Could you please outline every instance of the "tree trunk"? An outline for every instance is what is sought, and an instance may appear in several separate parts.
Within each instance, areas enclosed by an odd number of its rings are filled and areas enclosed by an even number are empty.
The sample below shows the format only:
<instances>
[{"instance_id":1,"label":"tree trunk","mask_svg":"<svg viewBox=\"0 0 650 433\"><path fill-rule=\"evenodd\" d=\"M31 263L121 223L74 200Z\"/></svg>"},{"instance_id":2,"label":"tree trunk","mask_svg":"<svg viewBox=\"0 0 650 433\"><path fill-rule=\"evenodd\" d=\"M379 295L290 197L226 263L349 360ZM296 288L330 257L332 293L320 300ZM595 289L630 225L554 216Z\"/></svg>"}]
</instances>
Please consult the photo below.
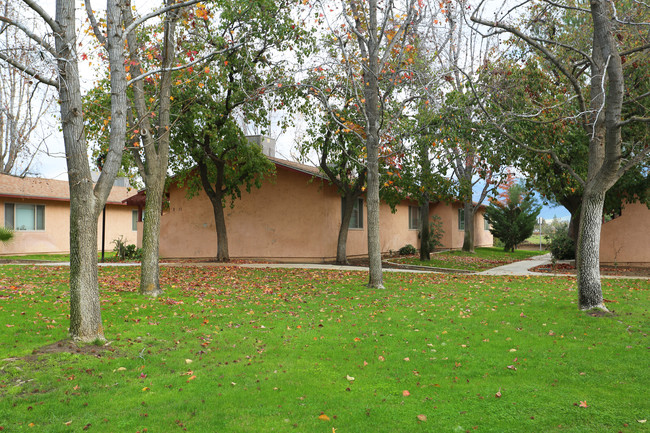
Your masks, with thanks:
<instances>
[{"instance_id":1,"label":"tree trunk","mask_svg":"<svg viewBox=\"0 0 650 433\"><path fill-rule=\"evenodd\" d=\"M380 205L379 192L378 146L376 140L374 145L368 147L368 160L367 158L368 169L367 208L367 224L369 267L369 280L368 287L372 288L383 289L383 277L381 256L379 209Z\"/></svg>"},{"instance_id":2,"label":"tree trunk","mask_svg":"<svg viewBox=\"0 0 650 433\"><path fill-rule=\"evenodd\" d=\"M380 228L379 210L380 206L379 191L380 187L379 170L379 133L380 113L378 73L379 54L379 43L376 33L378 28L377 15L378 6L376 0L369 0L368 5L369 22L367 46L368 50L368 57L364 64L363 80L366 85L364 87L366 123L367 171L367 224L369 267L369 279L368 288L384 289L381 257Z\"/></svg>"},{"instance_id":3,"label":"tree trunk","mask_svg":"<svg viewBox=\"0 0 650 433\"><path fill-rule=\"evenodd\" d=\"M147 191L143 225L143 240L141 270L140 294L155 297L163 293L159 283L159 242L160 224L165 180L167 175L169 151L171 84L172 71L170 69L175 60L175 27L179 10L168 11L164 19L164 36L161 65L164 71L160 74L159 95L159 114L157 128L152 128L150 121L150 111L145 102L146 96L143 80L136 81L133 86L133 105L139 117L138 123L144 151L144 160L138 149L133 149L132 153L144 182ZM128 46L131 64L140 66L141 47L134 32L127 35ZM129 0L121 3L123 20L126 27L134 21ZM165 6L169 6L172 2L165 0ZM151 133L154 129L158 130L156 134Z\"/></svg>"},{"instance_id":4,"label":"tree trunk","mask_svg":"<svg viewBox=\"0 0 650 433\"><path fill-rule=\"evenodd\" d=\"M340 225L337 243L336 264L341 265L346 265L348 264L346 248L347 246L347 239L349 230L349 226L355 202L359 196L346 194L345 196L342 196L343 202L342 220Z\"/></svg>"},{"instance_id":5,"label":"tree trunk","mask_svg":"<svg viewBox=\"0 0 650 433\"><path fill-rule=\"evenodd\" d=\"M420 233L420 261L426 261L430 260L430 247L429 239L430 235L429 226L429 199L427 194L424 194L422 198L420 207L419 208L421 228Z\"/></svg>"},{"instance_id":6,"label":"tree trunk","mask_svg":"<svg viewBox=\"0 0 650 433\"><path fill-rule=\"evenodd\" d=\"M61 32L55 32L55 47L58 54L59 99L68 173L70 197L70 335L73 339L87 342L104 339L99 294L97 268L97 240L98 218L109 194L121 161L126 127L126 76L121 46L116 48L122 35L119 23L115 21L116 2L107 2L108 45L109 61L113 72L111 78L111 126L109 151L103 171L95 187L90 174L84 130L78 64L75 49L77 40L74 2L59 0L56 4L56 21L61 27Z\"/></svg>"},{"instance_id":7,"label":"tree trunk","mask_svg":"<svg viewBox=\"0 0 650 433\"><path fill-rule=\"evenodd\" d=\"M104 340L98 284L97 257L97 223L99 215L92 190L92 183L88 177L85 182L78 180L79 176L73 176L69 161L70 207L70 322L69 335L75 340L90 342L98 339ZM64 136L69 132L64 126Z\"/></svg>"},{"instance_id":8,"label":"tree trunk","mask_svg":"<svg viewBox=\"0 0 650 433\"><path fill-rule=\"evenodd\" d=\"M225 216L223 211L225 172L226 166L224 162L220 160L215 162L215 167L217 171L217 175L214 187L211 185L207 166L204 161L198 161L199 173L203 189L212 204L215 223L215 228L217 235L217 255L216 260L220 262L227 262L230 260L228 248L227 227L225 221ZM207 134L204 138L206 145L209 141Z\"/></svg>"},{"instance_id":9,"label":"tree trunk","mask_svg":"<svg viewBox=\"0 0 650 433\"><path fill-rule=\"evenodd\" d=\"M581 215L580 232L578 240L577 257L576 261L579 292L579 309L584 310L595 308L607 310L603 302L600 274L599 250L600 244L600 233L602 225L602 215L605 193L598 194L584 194Z\"/></svg>"},{"instance_id":10,"label":"tree trunk","mask_svg":"<svg viewBox=\"0 0 650 433\"><path fill-rule=\"evenodd\" d=\"M145 208L144 213L142 247L141 271L140 286L140 293L147 296L156 297L163 293L159 283L159 237L164 188L165 177L155 176L149 176L147 184Z\"/></svg>"},{"instance_id":11,"label":"tree trunk","mask_svg":"<svg viewBox=\"0 0 650 433\"><path fill-rule=\"evenodd\" d=\"M568 226L568 230L567 234L570 239L577 243L578 238L579 234L580 218L580 209L579 209L573 213L571 213L569 222Z\"/></svg>"},{"instance_id":12,"label":"tree trunk","mask_svg":"<svg viewBox=\"0 0 650 433\"><path fill-rule=\"evenodd\" d=\"M56 49L59 54L58 67L60 84L59 93L62 127L67 158L70 195L70 324L69 333L74 340L89 341L104 339L99 298L97 270L97 223L99 215L86 155L86 145L83 124L78 65L74 51L76 35L75 30L75 11L73 2L57 1L56 19L63 29L63 34L55 34Z\"/></svg>"},{"instance_id":13,"label":"tree trunk","mask_svg":"<svg viewBox=\"0 0 650 433\"><path fill-rule=\"evenodd\" d=\"M475 253L474 240L475 229L474 224L474 215L475 209L471 201L464 203L464 224L465 228L464 233L464 240L463 244L462 251Z\"/></svg>"},{"instance_id":14,"label":"tree trunk","mask_svg":"<svg viewBox=\"0 0 650 433\"><path fill-rule=\"evenodd\" d=\"M224 213L222 193L218 193L222 190L218 189L216 199L211 201L213 206L216 234L217 232L217 255L216 260L219 262L227 262L230 260L228 246L227 230Z\"/></svg>"}]
</instances>

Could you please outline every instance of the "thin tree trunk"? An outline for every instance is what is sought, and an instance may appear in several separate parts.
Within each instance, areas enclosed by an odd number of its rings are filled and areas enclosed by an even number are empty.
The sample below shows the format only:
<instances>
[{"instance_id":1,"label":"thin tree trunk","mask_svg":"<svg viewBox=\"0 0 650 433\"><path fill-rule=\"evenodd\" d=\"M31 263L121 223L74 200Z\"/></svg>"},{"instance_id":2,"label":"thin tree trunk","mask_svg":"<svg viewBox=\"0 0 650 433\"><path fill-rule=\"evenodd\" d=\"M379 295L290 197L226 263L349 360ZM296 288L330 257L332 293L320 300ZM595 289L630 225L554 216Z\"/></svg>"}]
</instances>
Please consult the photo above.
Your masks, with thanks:
<instances>
[{"instance_id":1,"label":"thin tree trunk","mask_svg":"<svg viewBox=\"0 0 650 433\"><path fill-rule=\"evenodd\" d=\"M367 210L367 224L369 267L369 277L368 288L384 289L381 256L380 233L379 210L380 202L379 193L378 146L376 137L373 145L368 146L368 157L367 161L368 167Z\"/></svg>"},{"instance_id":2,"label":"thin tree trunk","mask_svg":"<svg viewBox=\"0 0 650 433\"><path fill-rule=\"evenodd\" d=\"M159 237L164 188L164 179L159 176L151 176L147 185L146 199L144 213L140 286L140 293L147 296L156 297L163 293L159 283Z\"/></svg>"},{"instance_id":3,"label":"thin tree trunk","mask_svg":"<svg viewBox=\"0 0 650 433\"><path fill-rule=\"evenodd\" d=\"M380 187L379 170L379 133L380 113L378 73L379 53L379 43L376 32L378 28L377 14L378 6L376 0L369 0L368 5L369 22L367 43L368 57L364 64L363 80L365 84L364 88L366 121L367 175L367 224L369 267L369 279L368 288L384 289L381 257L380 228L379 210L380 206L379 191Z\"/></svg>"},{"instance_id":4,"label":"thin tree trunk","mask_svg":"<svg viewBox=\"0 0 650 433\"><path fill-rule=\"evenodd\" d=\"M215 228L217 235L217 255L216 260L220 262L227 262L230 260L228 248L227 227L225 221L225 216L223 210L224 194L223 187L225 180L225 164L222 160L214 163L217 170L217 176L214 187L211 185L207 166L203 160L198 162L199 173L203 189L208 197L213 207L213 212L215 223ZM209 137L204 137L206 143L209 143Z\"/></svg>"},{"instance_id":5,"label":"thin tree trunk","mask_svg":"<svg viewBox=\"0 0 650 433\"><path fill-rule=\"evenodd\" d=\"M605 193L598 194L584 194L581 212L580 234L578 238L577 270L579 293L579 309L584 310L595 308L607 310L603 302L600 274L599 249L600 245L600 233L602 225L602 214L604 203Z\"/></svg>"},{"instance_id":6,"label":"thin tree trunk","mask_svg":"<svg viewBox=\"0 0 650 433\"><path fill-rule=\"evenodd\" d=\"M348 265L347 254L347 241L349 230L349 226L355 202L359 196L357 195L346 195L342 197L343 201L343 205L342 218L339 230L337 245L336 264L343 265Z\"/></svg>"},{"instance_id":7,"label":"thin tree trunk","mask_svg":"<svg viewBox=\"0 0 650 433\"><path fill-rule=\"evenodd\" d=\"M464 224L465 228L464 233L464 240L463 244L462 251L469 252L475 252L474 241L474 235L475 231L474 222L474 216L475 208L471 202L464 202Z\"/></svg>"},{"instance_id":8,"label":"thin tree trunk","mask_svg":"<svg viewBox=\"0 0 650 433\"><path fill-rule=\"evenodd\" d=\"M217 262L228 262L230 259L228 245L227 229L225 219L223 204L222 194L217 194L216 199L211 201L213 206L216 234L217 232Z\"/></svg>"},{"instance_id":9,"label":"thin tree trunk","mask_svg":"<svg viewBox=\"0 0 650 433\"><path fill-rule=\"evenodd\" d=\"M159 115L156 135L151 133L153 129L149 120L149 109L146 105L144 84L141 79L133 84L133 104L138 114L144 151L144 160L136 148L132 152L140 173L143 178L147 192L143 226L143 254L141 266L140 294L155 297L163 293L159 283L159 244L160 222L163 200L164 186L167 174L169 154L171 83L172 72L170 68L175 62L175 27L179 11L175 10L167 13L164 19L164 39L162 53L162 62L163 71L160 76L159 93ZM127 39L131 63L139 66L141 50L134 33L130 33ZM125 25L129 25L134 21L129 0L123 4L122 12ZM169 6L171 0L166 0L164 5Z\"/></svg>"},{"instance_id":10,"label":"thin tree trunk","mask_svg":"<svg viewBox=\"0 0 650 433\"><path fill-rule=\"evenodd\" d=\"M429 239L430 235L429 226L429 204L430 206L428 195L424 194L422 198L420 207L419 208L421 228L420 233L420 261L426 261L430 260L430 244Z\"/></svg>"}]
</instances>

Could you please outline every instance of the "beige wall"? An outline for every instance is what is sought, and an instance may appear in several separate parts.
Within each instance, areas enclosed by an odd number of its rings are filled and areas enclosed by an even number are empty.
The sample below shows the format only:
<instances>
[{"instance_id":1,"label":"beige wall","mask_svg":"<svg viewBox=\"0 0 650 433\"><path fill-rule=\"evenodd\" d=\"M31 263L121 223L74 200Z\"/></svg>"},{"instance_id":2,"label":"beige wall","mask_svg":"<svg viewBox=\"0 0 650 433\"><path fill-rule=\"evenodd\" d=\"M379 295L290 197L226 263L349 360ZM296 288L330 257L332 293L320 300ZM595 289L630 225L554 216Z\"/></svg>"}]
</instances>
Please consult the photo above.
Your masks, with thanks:
<instances>
[{"instance_id":1,"label":"beige wall","mask_svg":"<svg viewBox=\"0 0 650 433\"><path fill-rule=\"evenodd\" d=\"M643 265L647 266L650 262L650 211L645 204L637 203L629 203L624 205L621 216L603 224L601 231L600 262L604 264L637 265Z\"/></svg>"},{"instance_id":2,"label":"beige wall","mask_svg":"<svg viewBox=\"0 0 650 433\"><path fill-rule=\"evenodd\" d=\"M225 210L229 244L229 253L232 258L262 258L289 261L324 261L334 259L341 216L341 200L336 190L321 179L313 179L309 175L278 165L275 182L264 181L262 188L243 193L232 209L228 206ZM170 209L161 217L160 257L175 258L184 257L203 258L216 257L217 243L212 206L204 192L189 200L185 197L185 190L173 185L170 189ZM407 244L418 245L417 230L408 230L408 206L416 203L403 200L393 214L387 205L382 203L380 210L380 239L383 252L395 251ZM364 205L364 227L360 229L350 229L348 234L347 253L349 257L367 255L367 210ZM461 241L458 247L462 246L462 232L458 236L445 226L445 237L453 236ZM448 220L453 212L450 208L442 218ZM437 205L444 212L450 205ZM457 223L454 216L453 222L445 222L450 227Z\"/></svg>"},{"instance_id":3,"label":"beige wall","mask_svg":"<svg viewBox=\"0 0 650 433\"><path fill-rule=\"evenodd\" d=\"M459 230L458 211L462 207L462 203L456 202L448 203L440 202L432 205L430 213L431 216L436 215L440 216L443 222L443 226L444 234L441 242L444 248L461 249L464 241L464 230ZM488 247L493 246L493 237L489 230L484 230L484 209L479 209L476 213L474 221L475 233L475 247Z\"/></svg>"},{"instance_id":4,"label":"beige wall","mask_svg":"<svg viewBox=\"0 0 650 433\"><path fill-rule=\"evenodd\" d=\"M45 205L45 229L37 231L14 231L14 238L8 243L0 245L0 255L43 253L69 253L70 216L69 211L69 201L36 200L0 197L0 224L4 225L5 217L5 203ZM137 232L132 231L131 212L136 208L117 204L113 205L109 204L107 208L106 220L107 224L105 249L110 252L114 246L111 242L122 234L128 243L136 243ZM98 249L101 249L102 219L100 215L98 229Z\"/></svg>"}]
</instances>

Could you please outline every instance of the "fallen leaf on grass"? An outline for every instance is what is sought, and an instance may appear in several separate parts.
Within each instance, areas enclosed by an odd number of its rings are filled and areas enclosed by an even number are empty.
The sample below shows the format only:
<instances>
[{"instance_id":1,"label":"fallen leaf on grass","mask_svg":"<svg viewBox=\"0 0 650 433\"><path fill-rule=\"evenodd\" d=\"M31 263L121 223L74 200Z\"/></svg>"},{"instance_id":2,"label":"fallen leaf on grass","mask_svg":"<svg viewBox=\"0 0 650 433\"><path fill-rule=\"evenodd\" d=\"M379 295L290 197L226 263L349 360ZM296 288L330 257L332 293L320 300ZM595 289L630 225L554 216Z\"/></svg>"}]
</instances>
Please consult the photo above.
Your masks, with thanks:
<instances>
[{"instance_id":1,"label":"fallen leaf on grass","mask_svg":"<svg viewBox=\"0 0 650 433\"><path fill-rule=\"evenodd\" d=\"M410 396L410 392L408 390L404 390L403 392L403 396L405 397Z\"/></svg>"},{"instance_id":2,"label":"fallen leaf on grass","mask_svg":"<svg viewBox=\"0 0 650 433\"><path fill-rule=\"evenodd\" d=\"M318 416L318 419L325 421L329 421L330 419L326 414L322 414Z\"/></svg>"},{"instance_id":3,"label":"fallen leaf on grass","mask_svg":"<svg viewBox=\"0 0 650 433\"><path fill-rule=\"evenodd\" d=\"M386 360L385 359L384 357L380 355L379 357L378 355L378 360L382 362Z\"/></svg>"},{"instance_id":4,"label":"fallen leaf on grass","mask_svg":"<svg viewBox=\"0 0 650 433\"><path fill-rule=\"evenodd\" d=\"M185 359L185 363L187 364L191 364L193 361L190 359Z\"/></svg>"},{"instance_id":5,"label":"fallen leaf on grass","mask_svg":"<svg viewBox=\"0 0 650 433\"><path fill-rule=\"evenodd\" d=\"M355 378L349 375L346 375L346 379L351 382L355 380Z\"/></svg>"},{"instance_id":6,"label":"fallen leaf on grass","mask_svg":"<svg viewBox=\"0 0 650 433\"><path fill-rule=\"evenodd\" d=\"M642 423L642 424L647 422L647 420L645 419L641 420L637 420L638 423Z\"/></svg>"},{"instance_id":7,"label":"fallen leaf on grass","mask_svg":"<svg viewBox=\"0 0 650 433\"><path fill-rule=\"evenodd\" d=\"M580 401L579 407L583 407L584 408L588 407L587 402L585 401Z\"/></svg>"},{"instance_id":8,"label":"fallen leaf on grass","mask_svg":"<svg viewBox=\"0 0 650 433\"><path fill-rule=\"evenodd\" d=\"M495 394L496 399L497 398L501 398L502 394L500 390Z\"/></svg>"},{"instance_id":9,"label":"fallen leaf on grass","mask_svg":"<svg viewBox=\"0 0 650 433\"><path fill-rule=\"evenodd\" d=\"M142 388L142 390L143 392L151 390L150 389L149 387L146 387Z\"/></svg>"},{"instance_id":10,"label":"fallen leaf on grass","mask_svg":"<svg viewBox=\"0 0 650 433\"><path fill-rule=\"evenodd\" d=\"M426 422L427 420L427 416L423 414L419 414L418 416L417 414L417 419L422 422Z\"/></svg>"},{"instance_id":11,"label":"fallen leaf on grass","mask_svg":"<svg viewBox=\"0 0 650 433\"><path fill-rule=\"evenodd\" d=\"M197 376L193 375L189 377L186 382L188 382L197 378L195 377Z\"/></svg>"}]
</instances>

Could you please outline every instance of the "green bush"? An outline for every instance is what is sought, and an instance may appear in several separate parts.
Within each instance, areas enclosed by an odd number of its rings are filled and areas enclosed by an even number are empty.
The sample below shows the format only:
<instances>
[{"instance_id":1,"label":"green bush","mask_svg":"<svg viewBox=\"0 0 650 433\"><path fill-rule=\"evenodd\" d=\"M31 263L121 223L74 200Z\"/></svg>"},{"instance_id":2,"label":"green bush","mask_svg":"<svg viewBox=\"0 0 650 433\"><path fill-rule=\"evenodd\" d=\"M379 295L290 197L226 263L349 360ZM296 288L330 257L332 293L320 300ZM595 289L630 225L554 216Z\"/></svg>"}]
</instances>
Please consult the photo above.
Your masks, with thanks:
<instances>
[{"instance_id":1,"label":"green bush","mask_svg":"<svg viewBox=\"0 0 650 433\"><path fill-rule=\"evenodd\" d=\"M14 235L13 231L4 227L0 227L0 242L5 243L6 243L12 240Z\"/></svg>"},{"instance_id":2,"label":"green bush","mask_svg":"<svg viewBox=\"0 0 650 433\"><path fill-rule=\"evenodd\" d=\"M400 251L398 251L400 255L413 255L417 253L417 250L413 245L409 244L408 244L398 250Z\"/></svg>"},{"instance_id":3,"label":"green bush","mask_svg":"<svg viewBox=\"0 0 650 433\"><path fill-rule=\"evenodd\" d=\"M116 260L140 260L142 256L142 250L138 248L133 244L126 244L123 237L121 236L115 240L111 243L115 244L114 251L116 254Z\"/></svg>"},{"instance_id":4,"label":"green bush","mask_svg":"<svg viewBox=\"0 0 650 433\"><path fill-rule=\"evenodd\" d=\"M553 257L557 260L571 260L575 259L575 252L576 248L575 243L568 235L565 231L559 231L552 235L546 237L549 244L549 249Z\"/></svg>"}]
</instances>

